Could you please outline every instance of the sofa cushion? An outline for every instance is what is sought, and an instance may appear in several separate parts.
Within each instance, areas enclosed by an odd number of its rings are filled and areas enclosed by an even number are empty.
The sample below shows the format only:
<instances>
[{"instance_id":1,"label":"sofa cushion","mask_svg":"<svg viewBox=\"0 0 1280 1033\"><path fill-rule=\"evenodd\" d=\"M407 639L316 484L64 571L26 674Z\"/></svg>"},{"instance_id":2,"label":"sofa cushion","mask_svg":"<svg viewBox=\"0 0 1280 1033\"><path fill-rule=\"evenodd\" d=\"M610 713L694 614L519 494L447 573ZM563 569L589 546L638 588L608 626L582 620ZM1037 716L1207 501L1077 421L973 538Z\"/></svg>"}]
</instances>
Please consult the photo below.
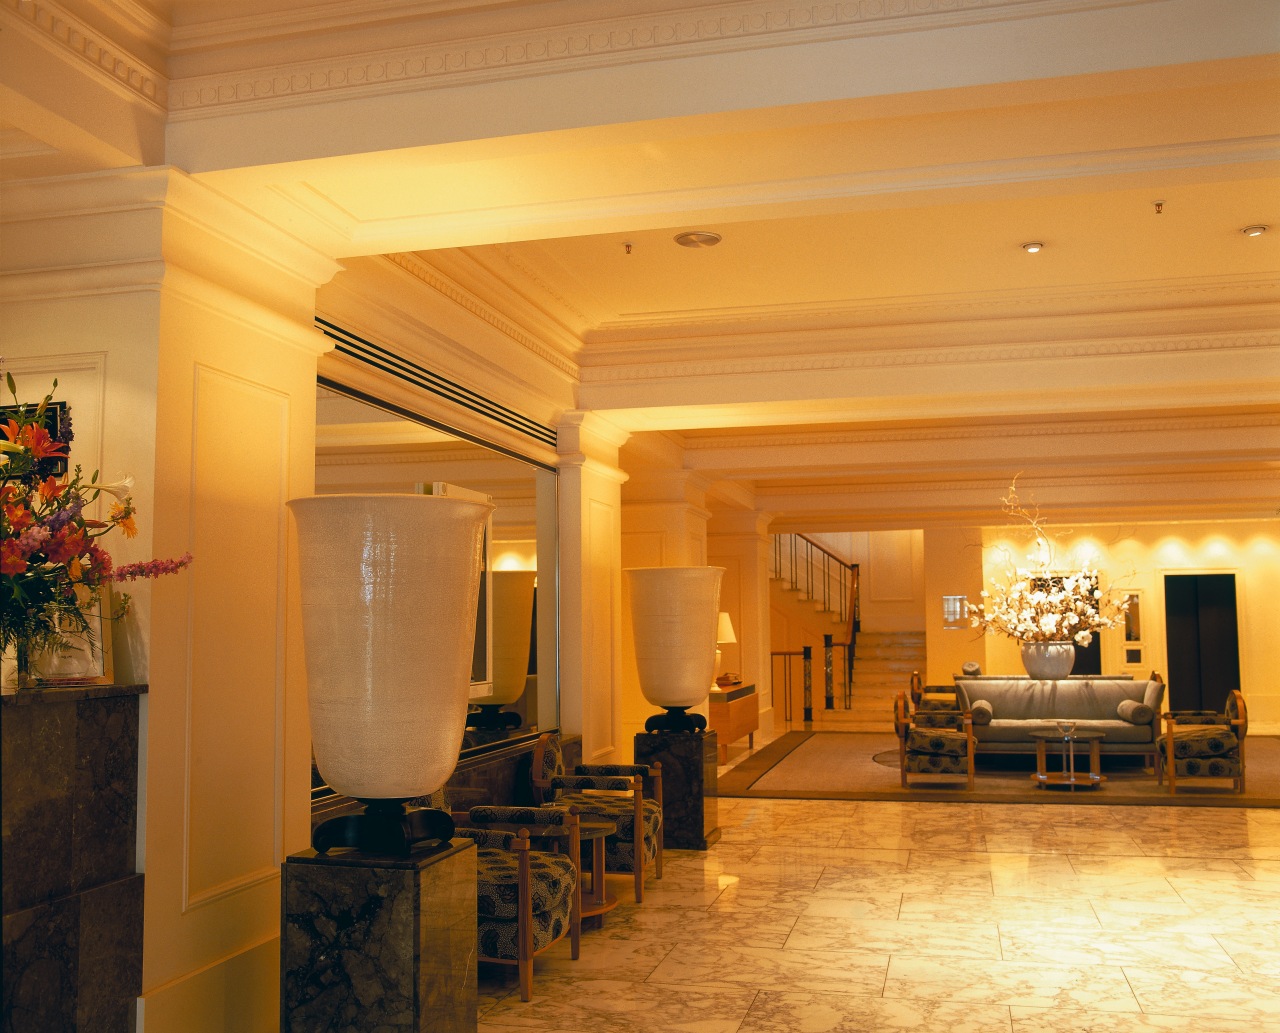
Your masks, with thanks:
<instances>
[{"instance_id":1,"label":"sofa cushion","mask_svg":"<svg viewBox=\"0 0 1280 1033\"><path fill-rule=\"evenodd\" d=\"M995 717L989 725L980 726L975 723L974 736L980 742L1031 743L1030 730L1054 731L1054 726L1046 720L1003 720ZM1153 728L1149 725L1135 725L1116 719L1106 720L1077 720L1076 731L1096 731L1104 733L1103 744L1148 744L1153 742Z\"/></svg>"},{"instance_id":2,"label":"sofa cushion","mask_svg":"<svg viewBox=\"0 0 1280 1033\"><path fill-rule=\"evenodd\" d=\"M1237 757L1209 757L1181 758L1174 761L1174 769L1177 777L1222 777L1239 778L1242 772L1242 767Z\"/></svg>"},{"instance_id":3,"label":"sofa cushion","mask_svg":"<svg viewBox=\"0 0 1280 1033\"><path fill-rule=\"evenodd\" d=\"M992 705L993 721L1016 720L1043 723L1058 719L1073 720L1117 720L1117 707L1124 699L1135 700L1152 708L1153 716L1162 706L1164 687L1161 682L1116 678L1086 678L1038 682L1023 678L988 678L956 678L956 684L962 707L972 710L974 700L985 700Z\"/></svg>"},{"instance_id":4,"label":"sofa cushion","mask_svg":"<svg viewBox=\"0 0 1280 1033\"><path fill-rule=\"evenodd\" d=\"M1121 701L1117 707L1117 716L1122 720L1132 724L1151 724L1155 715L1153 708L1137 700L1127 699Z\"/></svg>"},{"instance_id":5,"label":"sofa cushion","mask_svg":"<svg viewBox=\"0 0 1280 1033\"><path fill-rule=\"evenodd\" d=\"M947 774L968 775L968 761L966 756L958 756L947 754L921 753L907 753L905 759L905 770L910 773L927 774Z\"/></svg>"}]
</instances>

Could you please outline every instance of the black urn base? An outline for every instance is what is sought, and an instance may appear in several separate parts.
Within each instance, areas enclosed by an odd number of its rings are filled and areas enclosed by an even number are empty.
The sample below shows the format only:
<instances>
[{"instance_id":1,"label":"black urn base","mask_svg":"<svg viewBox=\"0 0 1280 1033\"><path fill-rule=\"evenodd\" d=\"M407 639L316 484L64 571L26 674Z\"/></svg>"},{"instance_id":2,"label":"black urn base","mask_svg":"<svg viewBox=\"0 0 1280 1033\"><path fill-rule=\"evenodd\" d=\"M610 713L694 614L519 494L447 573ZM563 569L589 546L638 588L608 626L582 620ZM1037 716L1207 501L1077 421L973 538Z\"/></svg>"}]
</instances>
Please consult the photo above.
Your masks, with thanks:
<instances>
[{"instance_id":1,"label":"black urn base","mask_svg":"<svg viewBox=\"0 0 1280 1033\"><path fill-rule=\"evenodd\" d=\"M466 721L467 727L478 730L513 730L519 728L523 721L517 713L503 711L500 704L479 704L478 712L468 713Z\"/></svg>"},{"instance_id":2,"label":"black urn base","mask_svg":"<svg viewBox=\"0 0 1280 1033\"><path fill-rule=\"evenodd\" d=\"M645 732L700 732L705 730L707 726L707 718L703 715L686 713L687 707L667 707L665 713L653 715L645 721Z\"/></svg>"},{"instance_id":3,"label":"black urn base","mask_svg":"<svg viewBox=\"0 0 1280 1033\"><path fill-rule=\"evenodd\" d=\"M448 812L427 808L406 808L406 799L361 799L366 808L363 813L344 815L329 819L316 826L312 834L312 848L320 855L335 847L354 848L364 853L386 856L406 856L428 844L437 845L449 842L455 830L454 822Z\"/></svg>"}]
</instances>

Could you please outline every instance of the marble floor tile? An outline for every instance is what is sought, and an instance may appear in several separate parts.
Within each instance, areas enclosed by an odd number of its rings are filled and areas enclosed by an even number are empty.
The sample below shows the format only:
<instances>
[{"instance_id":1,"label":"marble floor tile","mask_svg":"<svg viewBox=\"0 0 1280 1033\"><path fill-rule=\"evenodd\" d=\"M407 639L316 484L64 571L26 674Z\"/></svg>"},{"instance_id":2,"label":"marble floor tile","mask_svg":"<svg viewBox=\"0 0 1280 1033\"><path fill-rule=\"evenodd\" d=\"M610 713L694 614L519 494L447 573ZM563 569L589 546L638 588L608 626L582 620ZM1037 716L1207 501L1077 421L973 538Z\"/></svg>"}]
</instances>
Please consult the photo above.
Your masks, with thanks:
<instances>
[{"instance_id":1,"label":"marble floor tile","mask_svg":"<svg viewBox=\"0 0 1280 1033\"><path fill-rule=\"evenodd\" d=\"M974 923L1035 922L1043 928L1069 927L1099 930L1101 925L1093 907L1087 900L1048 896L1040 897L1022 897L953 893L942 896L911 893L904 893L898 918L918 924L949 922Z\"/></svg>"},{"instance_id":2,"label":"marble floor tile","mask_svg":"<svg viewBox=\"0 0 1280 1033\"><path fill-rule=\"evenodd\" d=\"M780 948L784 946L793 929L797 916L776 912L740 912L729 914L689 909L642 907L614 911L598 934L591 937L593 943L600 938L634 940L673 945L678 942L718 943Z\"/></svg>"},{"instance_id":3,"label":"marble floor tile","mask_svg":"<svg viewBox=\"0 0 1280 1033\"><path fill-rule=\"evenodd\" d=\"M618 979L535 978L533 999L528 1003L506 998L483 1016L483 1030L532 1029L550 1033L737 1033L756 994L752 991L733 988L680 987L676 1000L670 986Z\"/></svg>"},{"instance_id":4,"label":"marble floor tile","mask_svg":"<svg viewBox=\"0 0 1280 1033\"><path fill-rule=\"evenodd\" d=\"M886 998L928 999L979 1004L1037 1007L1059 1007L1102 1012L1137 1012L1140 1005L1119 966L1045 964L1017 962L952 959L940 965L937 959L895 955L891 957L884 992Z\"/></svg>"},{"instance_id":5,"label":"marble floor tile","mask_svg":"<svg viewBox=\"0 0 1280 1033\"><path fill-rule=\"evenodd\" d=\"M1167 1014L1162 1015L1106 1013L1060 1009L1029 1008L1016 1006L1011 1008L1013 1033L1186 1033L1195 1028L1214 1033L1261 1033L1255 1023L1216 1019L1212 1026L1189 1026L1187 1015Z\"/></svg>"},{"instance_id":6,"label":"marble floor tile","mask_svg":"<svg viewBox=\"0 0 1280 1033\"><path fill-rule=\"evenodd\" d=\"M769 949L683 943L673 948L648 979L653 983L688 984L707 987L716 986L852 994L862 996L879 996L884 985L887 957L860 953Z\"/></svg>"},{"instance_id":7,"label":"marble floor tile","mask_svg":"<svg viewBox=\"0 0 1280 1033\"><path fill-rule=\"evenodd\" d=\"M823 994L763 991L758 994L740 1028L738 1033L932 1033L1010 1033L1010 1018L1006 1007L960 1005L931 1001L890 1000Z\"/></svg>"},{"instance_id":8,"label":"marble floor tile","mask_svg":"<svg viewBox=\"0 0 1280 1033\"><path fill-rule=\"evenodd\" d=\"M927 893L941 895L951 892L992 893L992 877L987 874L949 874L945 873L914 875L909 872L859 875L849 874L846 869L833 868L827 870L818 881L816 889L822 892L853 894Z\"/></svg>"},{"instance_id":9,"label":"marble floor tile","mask_svg":"<svg viewBox=\"0 0 1280 1033\"><path fill-rule=\"evenodd\" d=\"M1123 857L1069 854L1070 868L1080 876L1132 876L1150 878L1160 878L1183 875L1200 880L1213 880L1218 879L1248 881L1253 877L1236 861L1210 855L1210 850L1206 847L1204 857L1156 856Z\"/></svg>"},{"instance_id":10,"label":"marble floor tile","mask_svg":"<svg viewBox=\"0 0 1280 1033\"><path fill-rule=\"evenodd\" d=\"M1252 1021L1260 1031L1274 1028L1280 1015L1280 982L1250 978L1237 971L1180 969L1175 967L1155 967L1126 966L1124 971L1144 1013L1196 1016L1196 1028L1213 1029L1213 1022L1222 1019Z\"/></svg>"},{"instance_id":11,"label":"marble floor tile","mask_svg":"<svg viewBox=\"0 0 1280 1033\"><path fill-rule=\"evenodd\" d=\"M481 1033L526 1029L549 1033L807 1033L918 1030L924 1033L1131 1033L1184 1030L1198 1033L1271 1033L1280 1005L1280 812L1241 808L1057 806L734 799L720 801L721 841L706 851L669 850L664 879L647 878L644 904L633 903L629 877L609 879L622 902L599 929L584 930L581 959L569 961L567 943L558 944L535 962L534 1001L520 1003L516 983L484 965L480 981Z\"/></svg>"},{"instance_id":12,"label":"marble floor tile","mask_svg":"<svg viewBox=\"0 0 1280 1033\"><path fill-rule=\"evenodd\" d=\"M1050 932L1032 917L1025 921L1001 923L999 929L1000 948L1003 960L1051 964L1086 965L1166 965L1187 968L1221 969L1234 967L1234 962L1214 937L1203 933L1178 933L1163 931L1155 937L1145 932L1101 932L1057 927Z\"/></svg>"},{"instance_id":13,"label":"marble floor tile","mask_svg":"<svg viewBox=\"0 0 1280 1033\"><path fill-rule=\"evenodd\" d=\"M1001 940L995 924L951 922L933 924L896 920L854 919L803 915L798 918L784 946L789 950L843 951L883 955L896 953L953 958L978 958L999 959L1001 955Z\"/></svg>"}]
</instances>

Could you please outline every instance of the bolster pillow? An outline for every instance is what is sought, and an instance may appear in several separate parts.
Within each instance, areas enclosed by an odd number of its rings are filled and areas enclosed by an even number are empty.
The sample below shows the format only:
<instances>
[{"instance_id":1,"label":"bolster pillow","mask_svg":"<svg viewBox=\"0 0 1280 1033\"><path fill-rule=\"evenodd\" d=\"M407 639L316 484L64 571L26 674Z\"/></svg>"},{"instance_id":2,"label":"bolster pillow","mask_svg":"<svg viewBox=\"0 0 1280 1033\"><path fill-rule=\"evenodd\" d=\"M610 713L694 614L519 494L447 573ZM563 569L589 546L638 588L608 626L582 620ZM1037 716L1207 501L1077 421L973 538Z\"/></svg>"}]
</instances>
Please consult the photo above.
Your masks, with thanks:
<instances>
[{"instance_id":1,"label":"bolster pillow","mask_svg":"<svg viewBox=\"0 0 1280 1033\"><path fill-rule=\"evenodd\" d=\"M991 704L984 700L978 700L973 702L970 709L972 721L973 725L989 725L993 718L993 712Z\"/></svg>"},{"instance_id":2,"label":"bolster pillow","mask_svg":"<svg viewBox=\"0 0 1280 1033\"><path fill-rule=\"evenodd\" d=\"M1118 705L1117 712L1120 719L1132 724L1150 724L1154 718L1154 712L1153 708L1139 701L1130 699L1121 701Z\"/></svg>"}]
</instances>

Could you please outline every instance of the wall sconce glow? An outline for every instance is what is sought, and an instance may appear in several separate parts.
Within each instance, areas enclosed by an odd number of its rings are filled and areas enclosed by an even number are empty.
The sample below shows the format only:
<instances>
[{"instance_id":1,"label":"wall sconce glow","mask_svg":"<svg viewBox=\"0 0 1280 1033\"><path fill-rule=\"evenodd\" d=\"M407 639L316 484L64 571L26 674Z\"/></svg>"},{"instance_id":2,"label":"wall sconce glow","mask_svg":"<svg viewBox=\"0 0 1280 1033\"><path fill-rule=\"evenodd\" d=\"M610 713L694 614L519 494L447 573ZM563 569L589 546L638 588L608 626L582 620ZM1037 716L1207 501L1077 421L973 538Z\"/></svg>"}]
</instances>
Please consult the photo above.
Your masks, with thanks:
<instances>
[{"instance_id":1,"label":"wall sconce glow","mask_svg":"<svg viewBox=\"0 0 1280 1033\"><path fill-rule=\"evenodd\" d=\"M1022 243L1021 248L1028 253L1034 254L1040 252L1044 246L1043 242L1035 241Z\"/></svg>"}]
</instances>

